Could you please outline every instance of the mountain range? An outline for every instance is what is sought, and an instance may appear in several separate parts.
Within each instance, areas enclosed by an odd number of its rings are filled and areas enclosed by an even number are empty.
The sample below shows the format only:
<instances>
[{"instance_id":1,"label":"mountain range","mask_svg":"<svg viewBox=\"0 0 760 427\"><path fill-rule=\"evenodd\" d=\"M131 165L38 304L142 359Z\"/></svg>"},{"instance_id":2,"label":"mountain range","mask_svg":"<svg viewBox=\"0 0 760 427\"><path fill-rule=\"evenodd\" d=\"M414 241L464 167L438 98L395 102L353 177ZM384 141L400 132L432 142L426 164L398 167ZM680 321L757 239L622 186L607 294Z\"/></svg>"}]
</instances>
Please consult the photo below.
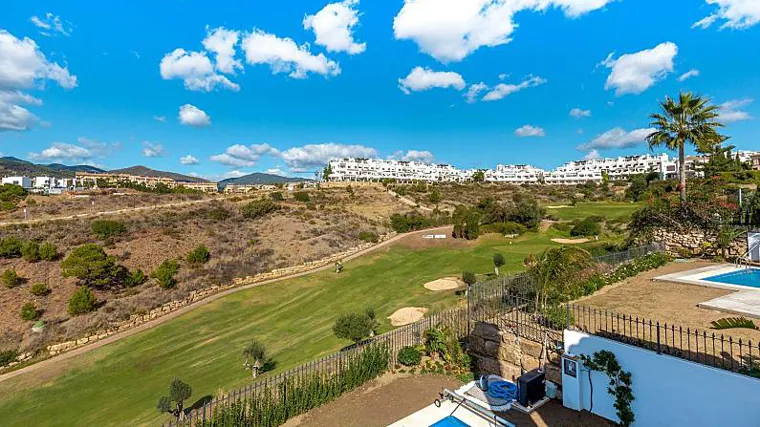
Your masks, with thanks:
<instances>
[{"instance_id":1,"label":"mountain range","mask_svg":"<svg viewBox=\"0 0 760 427\"><path fill-rule=\"evenodd\" d=\"M88 165L65 165L57 163L47 164L37 164L13 157L0 157L0 176L18 175L29 176L51 176L61 178L73 178L76 172L82 172L101 173L105 171L96 167Z\"/></svg>"},{"instance_id":2,"label":"mountain range","mask_svg":"<svg viewBox=\"0 0 760 427\"><path fill-rule=\"evenodd\" d=\"M270 185L286 183L292 183L310 181L309 179L285 177L277 175L258 172L235 178L226 179L219 182L220 187L223 188L230 184L245 185Z\"/></svg>"}]
</instances>

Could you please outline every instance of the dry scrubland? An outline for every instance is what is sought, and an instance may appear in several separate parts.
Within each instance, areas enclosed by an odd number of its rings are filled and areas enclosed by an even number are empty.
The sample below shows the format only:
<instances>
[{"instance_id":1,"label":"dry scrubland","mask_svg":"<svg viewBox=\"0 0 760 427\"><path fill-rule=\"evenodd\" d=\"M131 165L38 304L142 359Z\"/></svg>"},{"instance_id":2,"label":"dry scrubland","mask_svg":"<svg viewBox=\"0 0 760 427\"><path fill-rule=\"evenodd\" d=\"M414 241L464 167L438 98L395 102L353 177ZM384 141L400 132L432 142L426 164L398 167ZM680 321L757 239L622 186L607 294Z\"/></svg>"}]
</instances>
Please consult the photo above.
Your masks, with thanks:
<instances>
[{"instance_id":1,"label":"dry scrubland","mask_svg":"<svg viewBox=\"0 0 760 427\"><path fill-rule=\"evenodd\" d=\"M12 236L56 244L62 258L74 248L87 243L99 243L124 266L131 271L139 269L148 274L166 259L180 259L179 285L173 289L161 289L151 281L134 288L92 289L101 305L97 311L72 318L67 314L68 301L77 288L77 279L61 277L60 260L30 263L20 258L0 260L0 272L13 268L24 281L20 286L10 289L0 285L0 348L17 348L20 342L23 350L35 350L50 342L75 338L113 322L126 319L131 314L145 312L166 302L186 297L191 291L230 281L235 278L319 259L358 245L360 232L386 233L389 215L409 209L378 187L367 187L355 191L352 197L344 187L310 191L311 202L298 202L286 195L280 210L258 219L247 219L241 213L241 209L251 198L227 198L206 203L152 211L140 211L106 217L124 223L128 232L105 240L96 239L91 230L93 218L53 221L27 227L17 226L0 230L0 237ZM124 208L124 196L137 206L188 200L188 196L147 195L97 196L98 207ZM23 303L33 300L47 325L42 333L31 333L30 328L34 322L21 320L20 313ZM202 243L211 251L211 260L200 267L193 267L184 262L185 255ZM72 208L72 198L48 197L35 205L50 212L65 212ZM51 291L47 296L35 296L29 291L34 283L47 283Z\"/></svg>"}]
</instances>

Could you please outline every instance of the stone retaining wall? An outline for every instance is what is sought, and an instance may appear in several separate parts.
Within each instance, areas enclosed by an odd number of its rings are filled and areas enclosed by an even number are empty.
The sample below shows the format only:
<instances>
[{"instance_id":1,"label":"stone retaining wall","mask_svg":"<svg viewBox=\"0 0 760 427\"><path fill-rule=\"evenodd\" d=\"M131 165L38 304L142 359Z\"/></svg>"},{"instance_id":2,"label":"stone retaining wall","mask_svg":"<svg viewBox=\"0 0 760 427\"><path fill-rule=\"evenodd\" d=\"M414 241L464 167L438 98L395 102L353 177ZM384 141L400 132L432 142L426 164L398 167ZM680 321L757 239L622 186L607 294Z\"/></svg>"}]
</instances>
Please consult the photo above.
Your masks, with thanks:
<instances>
[{"instance_id":1,"label":"stone retaining wall","mask_svg":"<svg viewBox=\"0 0 760 427\"><path fill-rule=\"evenodd\" d=\"M716 244L716 233L712 232L706 232L696 229L689 232L675 232L664 229L658 229L653 231L653 241L664 243L666 252L672 256L677 257L713 257L721 255L721 251ZM742 235L736 239L726 251L727 258L734 258L744 256L748 251L746 235Z\"/></svg>"},{"instance_id":2,"label":"stone retaining wall","mask_svg":"<svg viewBox=\"0 0 760 427\"><path fill-rule=\"evenodd\" d=\"M166 303L143 314L134 314L127 320L113 324L108 328L78 339L51 345L46 348L50 356L54 356L84 345L106 338L120 332L128 330L165 315L213 295L234 288L244 286L312 270L333 264L339 260L344 259L376 245L375 243L365 243L319 260L307 262L297 266L282 268L242 278L235 278L232 283L225 285L217 285L204 289L191 292L185 299ZM30 353L19 355L18 362L11 363L9 367L32 357ZM379 242L383 242L395 236L395 231L379 237Z\"/></svg>"}]
</instances>

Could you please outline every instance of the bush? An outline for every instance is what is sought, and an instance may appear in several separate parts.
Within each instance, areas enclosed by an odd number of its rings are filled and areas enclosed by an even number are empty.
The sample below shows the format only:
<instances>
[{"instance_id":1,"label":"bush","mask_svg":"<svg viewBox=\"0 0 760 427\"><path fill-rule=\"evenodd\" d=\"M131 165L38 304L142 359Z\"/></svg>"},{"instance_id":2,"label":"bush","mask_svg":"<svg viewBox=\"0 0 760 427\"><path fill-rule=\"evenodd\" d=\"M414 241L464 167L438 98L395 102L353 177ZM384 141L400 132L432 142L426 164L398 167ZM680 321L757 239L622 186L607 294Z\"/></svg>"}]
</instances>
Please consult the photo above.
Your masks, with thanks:
<instances>
[{"instance_id":1,"label":"bush","mask_svg":"<svg viewBox=\"0 0 760 427\"><path fill-rule=\"evenodd\" d=\"M311 201L311 199L308 193L306 192L300 191L302 192L296 192L293 194L294 198L296 201L306 203Z\"/></svg>"},{"instance_id":2,"label":"bush","mask_svg":"<svg viewBox=\"0 0 760 427\"><path fill-rule=\"evenodd\" d=\"M399 363L405 366L416 366L420 364L422 356L421 352L416 348L411 346L407 346L400 349L398 353L397 359Z\"/></svg>"},{"instance_id":3,"label":"bush","mask_svg":"<svg viewBox=\"0 0 760 427\"><path fill-rule=\"evenodd\" d=\"M572 223L564 222L559 222L552 224L552 228L562 233L570 233L574 226Z\"/></svg>"},{"instance_id":4,"label":"bush","mask_svg":"<svg viewBox=\"0 0 760 427\"><path fill-rule=\"evenodd\" d=\"M363 241L372 243L376 243L379 241L379 237L376 233L367 231L364 231L359 233L358 238Z\"/></svg>"},{"instance_id":5,"label":"bush","mask_svg":"<svg viewBox=\"0 0 760 427\"><path fill-rule=\"evenodd\" d=\"M274 192L270 194L270 196L271 200L276 201L283 201L284 199L282 192Z\"/></svg>"},{"instance_id":6,"label":"bush","mask_svg":"<svg viewBox=\"0 0 760 427\"><path fill-rule=\"evenodd\" d=\"M22 306L20 315L22 320L29 321L37 320L39 316L39 313L34 303L32 302L27 302Z\"/></svg>"},{"instance_id":7,"label":"bush","mask_svg":"<svg viewBox=\"0 0 760 427\"><path fill-rule=\"evenodd\" d=\"M475 273L471 271L466 271L462 273L462 281L469 285L475 284L477 282L477 278Z\"/></svg>"},{"instance_id":8,"label":"bush","mask_svg":"<svg viewBox=\"0 0 760 427\"><path fill-rule=\"evenodd\" d=\"M523 197L516 201L515 211L511 213L509 218L511 221L519 223L531 230L537 230L543 217L547 211L540 206L535 198L529 198Z\"/></svg>"},{"instance_id":9,"label":"bush","mask_svg":"<svg viewBox=\"0 0 760 427\"><path fill-rule=\"evenodd\" d=\"M565 329L569 326L568 324L567 313L566 309L561 306L557 305L552 305L545 308L542 313L543 318L547 322L549 326L555 329ZM572 324L574 320L571 312L570 317L570 323Z\"/></svg>"},{"instance_id":10,"label":"bush","mask_svg":"<svg viewBox=\"0 0 760 427\"><path fill-rule=\"evenodd\" d=\"M390 217L392 229L399 233L406 233L412 231L419 230L431 227L433 224L430 219L416 212L411 212L404 215L400 214L394 214Z\"/></svg>"},{"instance_id":11,"label":"bush","mask_svg":"<svg viewBox=\"0 0 760 427\"><path fill-rule=\"evenodd\" d=\"M44 283L38 282L40 283L36 283L31 287L30 291L32 295L39 296L44 296L49 294L50 290L48 286Z\"/></svg>"},{"instance_id":12,"label":"bush","mask_svg":"<svg viewBox=\"0 0 760 427\"><path fill-rule=\"evenodd\" d=\"M586 218L573 227L573 228L570 232L571 236L595 236L601 234L601 228L599 223L592 220L592 218Z\"/></svg>"},{"instance_id":13,"label":"bush","mask_svg":"<svg viewBox=\"0 0 760 427\"><path fill-rule=\"evenodd\" d=\"M266 215L279 209L279 205L268 199L261 199L247 203L242 209L242 215L246 218L251 219L255 219L263 217Z\"/></svg>"},{"instance_id":14,"label":"bush","mask_svg":"<svg viewBox=\"0 0 760 427\"><path fill-rule=\"evenodd\" d=\"M353 313L341 315L336 321L333 327L333 331L336 337L343 339L349 339L355 342L359 342L367 338L372 335L377 327L377 323L373 310L368 310L364 313Z\"/></svg>"},{"instance_id":15,"label":"bush","mask_svg":"<svg viewBox=\"0 0 760 427\"><path fill-rule=\"evenodd\" d=\"M86 285L90 286L101 287L113 284L123 277L124 273L124 269L116 263L116 259L112 256L107 255L103 248L96 244L88 244L75 248L68 257L61 262L62 277L76 277Z\"/></svg>"},{"instance_id":16,"label":"bush","mask_svg":"<svg viewBox=\"0 0 760 427\"><path fill-rule=\"evenodd\" d=\"M15 270L11 269L6 269L2 275L2 279L3 285L7 288L11 289L21 284L22 280L18 275Z\"/></svg>"},{"instance_id":17,"label":"bush","mask_svg":"<svg viewBox=\"0 0 760 427\"><path fill-rule=\"evenodd\" d=\"M87 286L84 285L79 287L77 291L72 296L69 301L68 312L70 315L75 316L88 313L94 310L96 306L97 300L95 296Z\"/></svg>"},{"instance_id":18,"label":"bush","mask_svg":"<svg viewBox=\"0 0 760 427\"><path fill-rule=\"evenodd\" d=\"M527 232L527 227L521 224L511 221L506 222L501 222L493 223L481 226L481 233L496 233L506 235L521 235Z\"/></svg>"},{"instance_id":19,"label":"bush","mask_svg":"<svg viewBox=\"0 0 760 427\"><path fill-rule=\"evenodd\" d=\"M48 261L55 261L58 257L58 251L55 245L49 243L45 243L40 246L39 251L39 256L41 260Z\"/></svg>"},{"instance_id":20,"label":"bush","mask_svg":"<svg viewBox=\"0 0 760 427\"><path fill-rule=\"evenodd\" d=\"M96 220L91 223L91 227L93 234L102 239L107 239L127 232L127 228L123 222L114 220Z\"/></svg>"},{"instance_id":21,"label":"bush","mask_svg":"<svg viewBox=\"0 0 760 427\"><path fill-rule=\"evenodd\" d=\"M192 264L197 265L203 264L209 261L210 257L210 253L208 249L207 249L205 245L200 245L195 249L187 254L187 261Z\"/></svg>"},{"instance_id":22,"label":"bush","mask_svg":"<svg viewBox=\"0 0 760 427\"><path fill-rule=\"evenodd\" d=\"M151 277L155 279L160 287L166 289L175 287L177 283L175 276L179 270L179 264L174 260L166 260L151 273Z\"/></svg>"},{"instance_id":23,"label":"bush","mask_svg":"<svg viewBox=\"0 0 760 427\"><path fill-rule=\"evenodd\" d=\"M34 241L29 241L23 244L21 252L22 252L22 256L26 261L31 263L36 262L40 260L40 247L38 243Z\"/></svg>"},{"instance_id":24,"label":"bush","mask_svg":"<svg viewBox=\"0 0 760 427\"><path fill-rule=\"evenodd\" d=\"M133 287L138 286L144 283L147 279L144 273L141 269L138 269L128 274L126 278L124 283L126 287Z\"/></svg>"},{"instance_id":25,"label":"bush","mask_svg":"<svg viewBox=\"0 0 760 427\"><path fill-rule=\"evenodd\" d=\"M0 258L17 258L22 256L22 252L23 242L19 238L15 237L6 237L4 238L0 238Z\"/></svg>"},{"instance_id":26,"label":"bush","mask_svg":"<svg viewBox=\"0 0 760 427\"><path fill-rule=\"evenodd\" d=\"M225 208L221 206L214 206L207 212L208 218L217 221L223 221L231 217L231 212Z\"/></svg>"},{"instance_id":27,"label":"bush","mask_svg":"<svg viewBox=\"0 0 760 427\"><path fill-rule=\"evenodd\" d=\"M17 360L18 356L18 352L14 350L3 350L5 351L0 351L0 367L4 367Z\"/></svg>"}]
</instances>

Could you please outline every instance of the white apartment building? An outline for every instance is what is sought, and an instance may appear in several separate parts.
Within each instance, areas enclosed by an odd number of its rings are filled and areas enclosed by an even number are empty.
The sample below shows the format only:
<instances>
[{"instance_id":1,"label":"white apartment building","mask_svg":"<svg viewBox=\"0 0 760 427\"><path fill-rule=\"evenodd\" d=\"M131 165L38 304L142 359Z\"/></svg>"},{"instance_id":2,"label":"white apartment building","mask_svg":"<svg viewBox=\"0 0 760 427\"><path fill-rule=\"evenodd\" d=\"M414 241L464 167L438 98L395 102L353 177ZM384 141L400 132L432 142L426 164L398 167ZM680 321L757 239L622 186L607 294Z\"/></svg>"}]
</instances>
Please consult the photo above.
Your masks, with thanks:
<instances>
[{"instance_id":1,"label":"white apartment building","mask_svg":"<svg viewBox=\"0 0 760 427\"><path fill-rule=\"evenodd\" d=\"M668 154L652 155L645 155L586 160L569 162L545 174L545 183L550 184L561 184L565 185L580 184L590 181L601 183L605 172L611 181L627 179L632 175L658 172L663 179L677 173L677 161L669 159Z\"/></svg>"},{"instance_id":2,"label":"white apartment building","mask_svg":"<svg viewBox=\"0 0 760 427\"><path fill-rule=\"evenodd\" d=\"M490 182L500 182L516 184L533 183L540 183L545 173L544 170L528 165L497 165L496 170L487 170L484 172L485 176L485 181Z\"/></svg>"},{"instance_id":3,"label":"white apartment building","mask_svg":"<svg viewBox=\"0 0 760 427\"><path fill-rule=\"evenodd\" d=\"M384 179L395 179L399 181L457 182L471 179L473 171L461 170L450 165L440 164L429 164L420 162L361 158L332 159L329 163L332 173L329 180L338 182L353 181L380 181Z\"/></svg>"},{"instance_id":4,"label":"white apartment building","mask_svg":"<svg viewBox=\"0 0 760 427\"><path fill-rule=\"evenodd\" d=\"M37 189L52 189L50 188L63 189L68 188L71 182L71 180L63 178L47 177L43 176L33 177L33 187Z\"/></svg>"},{"instance_id":5,"label":"white apartment building","mask_svg":"<svg viewBox=\"0 0 760 427\"><path fill-rule=\"evenodd\" d=\"M10 177L6 177L2 178L2 184L5 185L7 184L12 185L17 185L22 187L26 189L30 189L34 186L31 178L22 176L12 176Z\"/></svg>"}]
</instances>

